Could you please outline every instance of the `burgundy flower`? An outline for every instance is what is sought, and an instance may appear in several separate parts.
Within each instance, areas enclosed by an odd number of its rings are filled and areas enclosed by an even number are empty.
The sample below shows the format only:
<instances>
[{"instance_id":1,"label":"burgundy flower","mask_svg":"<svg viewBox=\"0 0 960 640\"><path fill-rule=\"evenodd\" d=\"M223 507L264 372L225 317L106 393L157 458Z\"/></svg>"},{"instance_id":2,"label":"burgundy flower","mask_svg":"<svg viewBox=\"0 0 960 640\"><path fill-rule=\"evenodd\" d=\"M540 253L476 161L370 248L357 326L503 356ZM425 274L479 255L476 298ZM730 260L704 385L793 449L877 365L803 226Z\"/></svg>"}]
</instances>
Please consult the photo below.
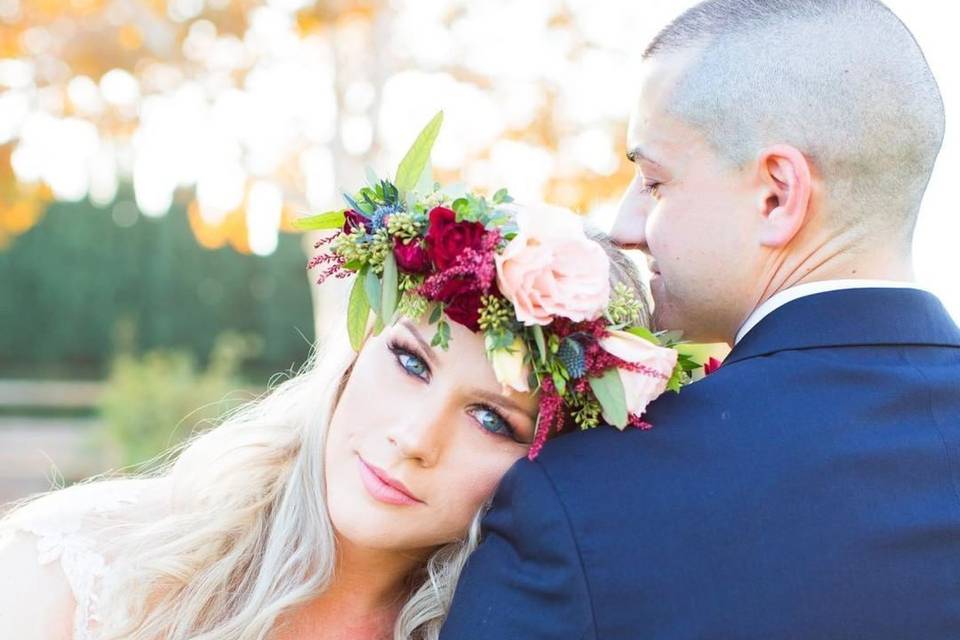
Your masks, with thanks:
<instances>
[{"instance_id":1,"label":"burgundy flower","mask_svg":"<svg viewBox=\"0 0 960 640\"><path fill-rule=\"evenodd\" d=\"M450 209L443 207L435 207L429 213L429 227L426 237L427 250L436 267L442 271L452 266L460 253L466 248L480 249L486 231L481 223L473 222L456 222L456 213Z\"/></svg>"},{"instance_id":2,"label":"burgundy flower","mask_svg":"<svg viewBox=\"0 0 960 640\"><path fill-rule=\"evenodd\" d=\"M409 273L428 274L431 270L431 263L429 254L421 245L420 240L415 240L408 244L404 244L398 237L394 244L394 253L399 269Z\"/></svg>"},{"instance_id":3,"label":"burgundy flower","mask_svg":"<svg viewBox=\"0 0 960 640\"><path fill-rule=\"evenodd\" d=\"M354 210L351 209L344 212L345 220L342 230L344 234L348 234L352 233L354 229L363 228L366 233L370 233L372 228L371 221L364 215Z\"/></svg>"},{"instance_id":4,"label":"burgundy flower","mask_svg":"<svg viewBox=\"0 0 960 640\"><path fill-rule=\"evenodd\" d=\"M452 297L447 301L444 312L450 319L466 327L475 333L480 331L479 320L482 294L478 291L467 291Z\"/></svg>"},{"instance_id":5,"label":"burgundy flower","mask_svg":"<svg viewBox=\"0 0 960 640\"><path fill-rule=\"evenodd\" d=\"M448 303L456 297L463 295L470 292L477 291L476 283L473 280L463 276L458 277L444 278L435 278L436 286L432 287L426 287L425 295L428 299Z\"/></svg>"},{"instance_id":6,"label":"burgundy flower","mask_svg":"<svg viewBox=\"0 0 960 640\"><path fill-rule=\"evenodd\" d=\"M704 366L705 375L709 375L719 369L722 363L721 361L711 356L708 361Z\"/></svg>"}]
</instances>

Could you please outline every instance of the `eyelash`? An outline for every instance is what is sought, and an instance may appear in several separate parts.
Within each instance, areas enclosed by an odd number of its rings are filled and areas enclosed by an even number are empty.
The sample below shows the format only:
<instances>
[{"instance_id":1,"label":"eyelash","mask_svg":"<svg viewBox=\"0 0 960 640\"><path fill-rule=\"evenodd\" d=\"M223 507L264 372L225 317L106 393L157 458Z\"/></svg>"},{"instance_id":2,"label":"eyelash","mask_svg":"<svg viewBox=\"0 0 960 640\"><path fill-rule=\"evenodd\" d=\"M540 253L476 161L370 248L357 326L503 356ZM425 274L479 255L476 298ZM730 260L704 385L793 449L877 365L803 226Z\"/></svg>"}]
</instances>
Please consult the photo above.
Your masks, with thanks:
<instances>
[{"instance_id":1,"label":"eyelash","mask_svg":"<svg viewBox=\"0 0 960 640\"><path fill-rule=\"evenodd\" d=\"M403 343L399 338L393 338L389 343L388 347L395 357L397 364L405 374L413 377L423 382L429 383L431 371L429 366L413 346ZM503 423L508 433L493 432L480 425L478 419L474 417L480 429L497 437L507 437L519 442L516 437L516 432L511 422L498 411L489 405L483 404L471 406L471 416L473 416L473 410L486 410L497 416ZM402 362L402 356L417 358L423 365L426 371L427 377L422 377L411 371Z\"/></svg>"},{"instance_id":2,"label":"eyelash","mask_svg":"<svg viewBox=\"0 0 960 640\"><path fill-rule=\"evenodd\" d=\"M659 192L659 188L663 185L657 182L650 183L642 182L640 192L642 194L648 194L653 196L657 196Z\"/></svg>"}]
</instances>

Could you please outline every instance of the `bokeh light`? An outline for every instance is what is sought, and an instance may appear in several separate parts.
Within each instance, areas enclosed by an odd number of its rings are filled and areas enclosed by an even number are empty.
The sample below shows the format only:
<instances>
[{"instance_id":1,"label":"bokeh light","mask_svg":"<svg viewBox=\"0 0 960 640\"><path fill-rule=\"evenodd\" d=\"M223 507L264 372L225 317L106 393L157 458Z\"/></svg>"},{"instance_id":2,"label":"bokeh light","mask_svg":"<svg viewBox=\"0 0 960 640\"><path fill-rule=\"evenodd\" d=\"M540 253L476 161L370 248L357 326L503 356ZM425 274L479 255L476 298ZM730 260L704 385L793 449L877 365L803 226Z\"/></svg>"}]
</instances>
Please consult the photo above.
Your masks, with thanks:
<instances>
[{"instance_id":1,"label":"bokeh light","mask_svg":"<svg viewBox=\"0 0 960 640\"><path fill-rule=\"evenodd\" d=\"M339 0L177 0L50 2L38 0L0 0L0 248L38 223L47 202L90 199L96 206L112 207L120 184L132 183L139 216L165 217L175 202L185 203L198 244L269 255L293 216L337 207L340 191L363 180L367 165L384 172L395 166L417 129L439 108L446 112L446 123L433 158L438 177L489 190L505 185L522 200L546 200L592 214L601 226L608 224L632 170L623 158L625 122L636 90L636 72L644 43L670 18L692 4L692 0L591 1ZM960 147L952 126L926 199L915 245L918 278L942 297L960 318L960 254L953 249L960 221L952 211L950 175L957 170ZM916 33L941 83L951 123L958 110L959 80L950 66L960 53L942 2L890 0L889 4ZM129 224L131 217L124 208L112 212L117 225Z\"/></svg>"}]
</instances>

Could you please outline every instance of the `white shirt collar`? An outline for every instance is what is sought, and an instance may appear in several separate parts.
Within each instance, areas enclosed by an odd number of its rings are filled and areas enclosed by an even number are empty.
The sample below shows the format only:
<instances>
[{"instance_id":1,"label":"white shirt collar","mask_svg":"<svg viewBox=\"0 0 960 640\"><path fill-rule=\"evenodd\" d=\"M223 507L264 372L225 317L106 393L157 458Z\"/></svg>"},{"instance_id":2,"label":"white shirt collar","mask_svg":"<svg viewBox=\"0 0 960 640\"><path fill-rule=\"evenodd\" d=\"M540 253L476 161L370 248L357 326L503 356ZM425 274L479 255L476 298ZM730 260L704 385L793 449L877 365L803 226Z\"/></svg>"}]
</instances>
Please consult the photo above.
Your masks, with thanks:
<instances>
[{"instance_id":1,"label":"white shirt collar","mask_svg":"<svg viewBox=\"0 0 960 640\"><path fill-rule=\"evenodd\" d=\"M756 308L743 324L737 333L735 344L740 342L746 334L771 313L782 306L799 298L820 293L847 289L868 288L903 288L925 290L915 283L907 282L880 280L848 279L839 279L800 284L781 291L771 297Z\"/></svg>"}]
</instances>

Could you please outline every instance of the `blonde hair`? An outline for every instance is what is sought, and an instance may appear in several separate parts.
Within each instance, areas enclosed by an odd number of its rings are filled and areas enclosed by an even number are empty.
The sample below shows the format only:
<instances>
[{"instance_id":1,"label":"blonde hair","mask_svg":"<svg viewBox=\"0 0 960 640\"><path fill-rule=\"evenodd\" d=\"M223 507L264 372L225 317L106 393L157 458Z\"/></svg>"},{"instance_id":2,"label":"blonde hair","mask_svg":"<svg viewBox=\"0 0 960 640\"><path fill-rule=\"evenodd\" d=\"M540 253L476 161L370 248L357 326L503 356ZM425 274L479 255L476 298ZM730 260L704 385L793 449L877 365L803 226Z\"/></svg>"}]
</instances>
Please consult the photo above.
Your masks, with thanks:
<instances>
[{"instance_id":1,"label":"blonde hair","mask_svg":"<svg viewBox=\"0 0 960 640\"><path fill-rule=\"evenodd\" d=\"M322 355L313 355L300 373L282 382L264 397L227 416L220 425L192 439L166 473L174 500L168 514L155 521L130 527L110 541L112 553L126 559L120 566L126 572L102 598L111 608L102 613L102 637L119 640L264 640L275 627L279 617L324 592L334 578L336 551L334 530L327 511L323 451L331 418L357 357L344 335L334 334ZM418 575L410 576L410 593L394 626L394 639L437 639L461 569L478 541L480 513L476 516L464 539L438 548Z\"/></svg>"},{"instance_id":2,"label":"blonde hair","mask_svg":"<svg viewBox=\"0 0 960 640\"><path fill-rule=\"evenodd\" d=\"M178 450L179 456L153 475L169 483L170 504L153 520L130 518L127 524L113 528L107 537L110 555L120 559L111 568L119 573L101 598L99 637L112 640L265 640L281 616L323 593L335 576L336 542L325 499L324 447L331 418L357 358L343 331L331 336L322 354L313 353L299 373L276 385L269 393L226 416L218 426L196 436ZM438 638L460 574L470 554L478 544L483 505L461 540L439 547L416 574L409 577L409 594L394 625L394 640L433 640ZM601 235L591 231L590 236L604 246L612 260L611 279L631 287L641 287L635 267Z\"/></svg>"}]
</instances>

